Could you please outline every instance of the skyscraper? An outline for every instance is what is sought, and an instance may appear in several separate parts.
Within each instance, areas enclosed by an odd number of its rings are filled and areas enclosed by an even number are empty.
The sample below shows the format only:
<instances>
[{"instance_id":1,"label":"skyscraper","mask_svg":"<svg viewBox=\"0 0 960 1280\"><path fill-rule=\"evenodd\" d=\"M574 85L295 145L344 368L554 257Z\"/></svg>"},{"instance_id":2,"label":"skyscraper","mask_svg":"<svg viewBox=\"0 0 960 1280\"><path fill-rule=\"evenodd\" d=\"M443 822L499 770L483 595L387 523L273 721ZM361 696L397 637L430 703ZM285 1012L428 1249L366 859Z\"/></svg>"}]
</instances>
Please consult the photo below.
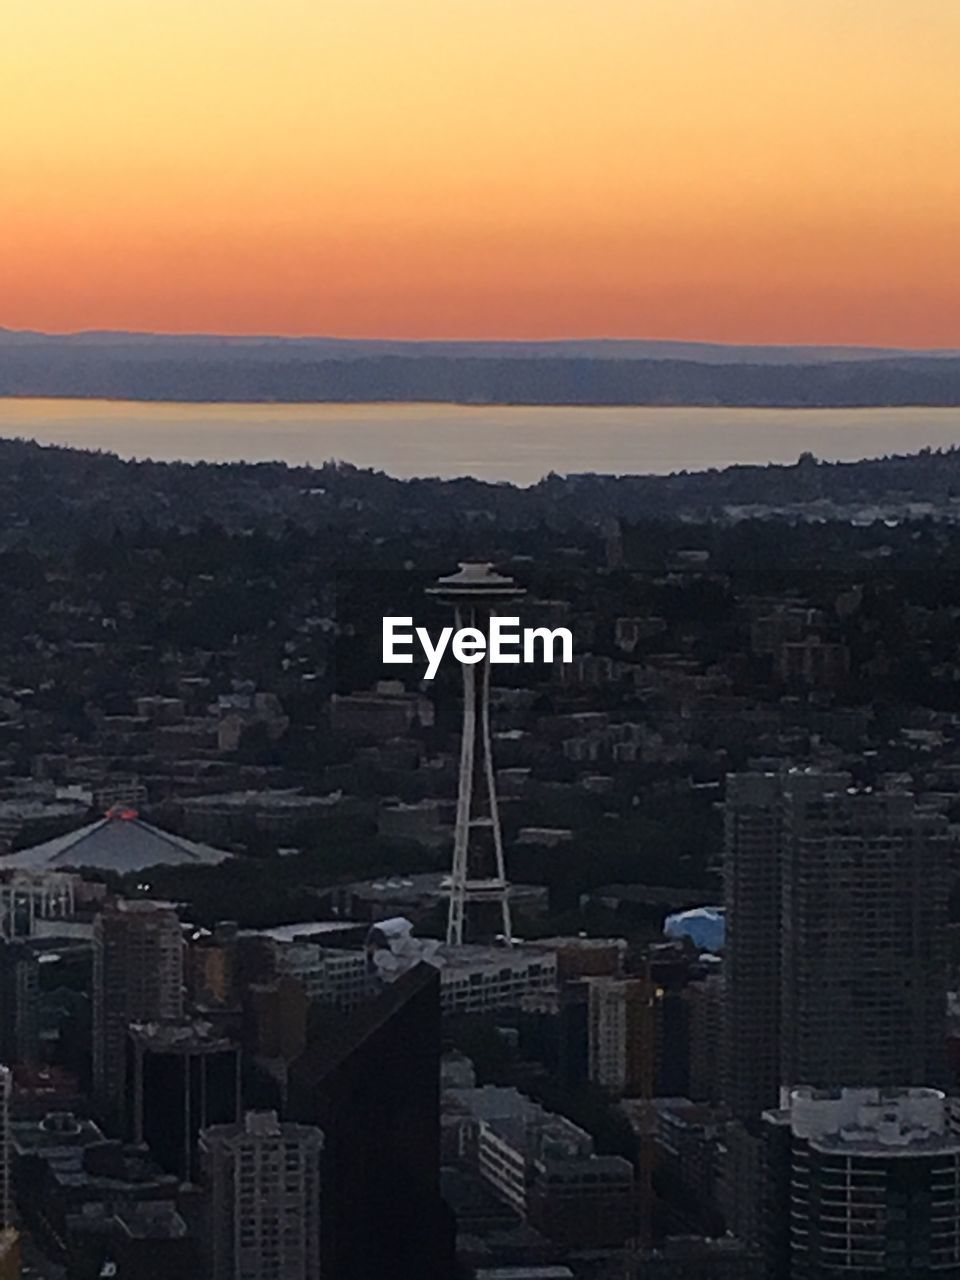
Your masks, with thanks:
<instances>
[{"instance_id":1,"label":"skyscraper","mask_svg":"<svg viewBox=\"0 0 960 1280\"><path fill-rule=\"evenodd\" d=\"M726 913L725 938L725 1001L722 1070L724 1099L735 1117L751 1120L777 1101L779 1082L780 856L781 836L781 776L767 772L728 775L726 789L724 862L723 871Z\"/></svg>"},{"instance_id":2,"label":"skyscraper","mask_svg":"<svg viewBox=\"0 0 960 1280\"><path fill-rule=\"evenodd\" d=\"M132 1024L127 1037L127 1131L136 1143L146 1143L160 1167L188 1182L196 1179L197 1140L200 1130L213 1125L236 1123L240 1114L240 1054L238 1045L220 1034L206 1021L185 1019L175 1023Z\"/></svg>"},{"instance_id":3,"label":"skyscraper","mask_svg":"<svg viewBox=\"0 0 960 1280\"><path fill-rule=\"evenodd\" d=\"M736 1117L755 1121L763 1109L776 1104L780 1086L938 1084L941 1078L945 1025L946 819L921 808L910 793L853 788L848 774L791 769L782 773L731 775L727 788L725 867L727 930L724 1097Z\"/></svg>"},{"instance_id":4,"label":"skyscraper","mask_svg":"<svg viewBox=\"0 0 960 1280\"><path fill-rule=\"evenodd\" d=\"M35 951L27 943L0 941L0 1061L10 1064L29 1065L36 1063L39 1052L39 962Z\"/></svg>"},{"instance_id":5,"label":"skyscraper","mask_svg":"<svg viewBox=\"0 0 960 1280\"><path fill-rule=\"evenodd\" d=\"M183 942L179 920L173 911L147 901L121 901L108 907L96 918L94 932L93 995L93 1064L94 1086L99 1104L110 1117L118 1120L123 1106L126 1075L126 1043L128 1027L135 1022L155 1022L180 1018L183 1006Z\"/></svg>"},{"instance_id":6,"label":"skyscraper","mask_svg":"<svg viewBox=\"0 0 960 1280\"><path fill-rule=\"evenodd\" d=\"M780 990L780 1084L826 1088L867 1083L875 1086L938 1085L944 1081L946 1021L946 954L948 825L945 816L922 810L908 791L856 790L807 773L790 774L784 790L784 838L781 863L782 927Z\"/></svg>"},{"instance_id":7,"label":"skyscraper","mask_svg":"<svg viewBox=\"0 0 960 1280\"><path fill-rule=\"evenodd\" d=\"M200 1151L210 1208L208 1240L211 1280L320 1280L320 1226L321 1214L320 1165L323 1136L315 1126L279 1122L276 1112L248 1112L242 1123L209 1127L200 1134Z\"/></svg>"},{"instance_id":8,"label":"skyscraper","mask_svg":"<svg viewBox=\"0 0 960 1280\"><path fill-rule=\"evenodd\" d=\"M451 1280L454 1271L453 1248L454 1227L440 1194L440 1122L439 1089L441 1037L439 974L435 967L421 962L333 1027L314 1035L301 1058L291 1068L288 1115L323 1131L321 1231L321 1274L338 1280Z\"/></svg>"}]
</instances>

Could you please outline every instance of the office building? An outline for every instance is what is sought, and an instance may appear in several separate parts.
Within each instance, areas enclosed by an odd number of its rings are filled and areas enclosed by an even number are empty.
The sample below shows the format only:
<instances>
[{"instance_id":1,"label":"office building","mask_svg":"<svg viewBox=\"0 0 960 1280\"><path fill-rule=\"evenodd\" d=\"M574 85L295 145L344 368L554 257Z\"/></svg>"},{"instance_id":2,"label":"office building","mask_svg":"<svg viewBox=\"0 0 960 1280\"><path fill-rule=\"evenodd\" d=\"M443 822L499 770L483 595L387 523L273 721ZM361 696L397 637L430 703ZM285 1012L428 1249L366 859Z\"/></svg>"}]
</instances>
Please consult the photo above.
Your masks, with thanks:
<instances>
[{"instance_id":1,"label":"office building","mask_svg":"<svg viewBox=\"0 0 960 1280\"><path fill-rule=\"evenodd\" d=\"M183 1010L183 943L179 921L173 910L140 900L119 902L108 907L97 917L94 928L93 990L93 1076L96 1095L106 1114L116 1119L122 1111L125 1093L127 1032L130 1024L179 1020Z\"/></svg>"},{"instance_id":2,"label":"office building","mask_svg":"<svg viewBox=\"0 0 960 1280\"><path fill-rule=\"evenodd\" d=\"M209 1197L208 1243L211 1280L320 1280L320 1239L322 1212L321 1173L322 1133L314 1126L280 1122L275 1112L248 1112L241 1123L213 1126L202 1131L200 1145L205 1184Z\"/></svg>"},{"instance_id":3,"label":"office building","mask_svg":"<svg viewBox=\"0 0 960 1280\"><path fill-rule=\"evenodd\" d=\"M443 1098L443 1122L446 1149L463 1165L479 1174L500 1201L550 1240L570 1248L603 1248L620 1246L638 1231L638 1201L633 1166L624 1158L596 1155L592 1136L568 1118L549 1111L516 1089L489 1086L446 1089Z\"/></svg>"},{"instance_id":4,"label":"office building","mask_svg":"<svg viewBox=\"0 0 960 1280\"><path fill-rule=\"evenodd\" d=\"M240 1112L240 1054L237 1044L216 1032L211 1024L197 1019L168 1023L133 1024L128 1032L126 1085L127 1093L127 1129L134 1142L145 1143L162 1169L186 1181L195 1181L197 1174L196 1156L199 1131L209 1126L237 1122Z\"/></svg>"},{"instance_id":5,"label":"office building","mask_svg":"<svg viewBox=\"0 0 960 1280\"><path fill-rule=\"evenodd\" d=\"M316 1035L290 1070L289 1118L319 1127L323 1131L321 1273L337 1280L450 1280L453 1269L453 1223L440 1197L440 1145L439 1084L442 1041L438 971L422 963L396 979L375 998L338 1020L336 1032Z\"/></svg>"}]
</instances>

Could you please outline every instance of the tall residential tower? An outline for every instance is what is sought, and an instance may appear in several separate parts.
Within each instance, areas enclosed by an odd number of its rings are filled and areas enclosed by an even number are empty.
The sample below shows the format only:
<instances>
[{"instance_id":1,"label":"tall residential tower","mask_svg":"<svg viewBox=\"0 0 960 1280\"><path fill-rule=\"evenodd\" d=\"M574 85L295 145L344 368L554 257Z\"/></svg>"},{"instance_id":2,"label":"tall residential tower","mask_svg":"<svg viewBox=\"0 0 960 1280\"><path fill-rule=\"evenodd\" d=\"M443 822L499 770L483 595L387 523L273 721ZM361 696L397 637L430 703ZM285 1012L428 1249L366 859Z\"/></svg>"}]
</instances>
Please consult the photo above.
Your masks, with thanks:
<instances>
[{"instance_id":1,"label":"tall residential tower","mask_svg":"<svg viewBox=\"0 0 960 1280\"><path fill-rule=\"evenodd\" d=\"M763 1109L776 1105L781 1086L938 1085L942 1078L945 1026L945 931L947 903L948 826L945 818L920 806L908 791L855 788L848 774L810 770L731 775L727 784L725 871L727 942L724 1096L734 1115L745 1121L756 1120Z\"/></svg>"}]
</instances>

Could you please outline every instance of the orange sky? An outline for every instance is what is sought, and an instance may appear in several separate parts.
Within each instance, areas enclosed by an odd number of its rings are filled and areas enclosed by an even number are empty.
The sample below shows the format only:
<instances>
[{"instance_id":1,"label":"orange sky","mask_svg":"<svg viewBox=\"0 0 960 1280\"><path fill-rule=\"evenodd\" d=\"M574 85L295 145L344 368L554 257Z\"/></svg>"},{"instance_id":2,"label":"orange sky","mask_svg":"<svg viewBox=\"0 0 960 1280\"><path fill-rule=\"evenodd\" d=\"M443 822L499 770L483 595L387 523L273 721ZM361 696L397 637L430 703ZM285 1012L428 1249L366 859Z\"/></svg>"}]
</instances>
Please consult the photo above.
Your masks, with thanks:
<instances>
[{"instance_id":1,"label":"orange sky","mask_svg":"<svg viewBox=\"0 0 960 1280\"><path fill-rule=\"evenodd\" d=\"M423 337L623 336L960 346L960 3L956 0L16 0L4 9L0 75L0 325L60 330L92 327Z\"/></svg>"}]
</instances>

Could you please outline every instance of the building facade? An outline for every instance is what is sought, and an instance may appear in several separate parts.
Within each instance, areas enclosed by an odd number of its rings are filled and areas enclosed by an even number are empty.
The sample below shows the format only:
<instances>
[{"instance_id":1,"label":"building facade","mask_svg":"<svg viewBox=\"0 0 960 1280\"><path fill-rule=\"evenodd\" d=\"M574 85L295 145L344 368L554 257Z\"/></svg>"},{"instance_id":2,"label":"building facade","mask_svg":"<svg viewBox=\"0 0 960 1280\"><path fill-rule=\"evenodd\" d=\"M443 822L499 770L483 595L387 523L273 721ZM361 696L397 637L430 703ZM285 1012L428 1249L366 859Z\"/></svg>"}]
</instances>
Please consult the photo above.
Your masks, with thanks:
<instances>
[{"instance_id":1,"label":"building facade","mask_svg":"<svg viewBox=\"0 0 960 1280\"><path fill-rule=\"evenodd\" d=\"M201 1133L200 1144L205 1183L211 1200L208 1239L211 1280L320 1280L320 1171L323 1136L315 1126L280 1122L275 1112L248 1112L242 1123L210 1127Z\"/></svg>"},{"instance_id":2,"label":"building facade","mask_svg":"<svg viewBox=\"0 0 960 1280\"><path fill-rule=\"evenodd\" d=\"M598 978L589 980L588 1038L589 1079L610 1094L629 1097L652 1095L656 1080L658 1045L657 1022L657 989L644 978Z\"/></svg>"},{"instance_id":3,"label":"building facade","mask_svg":"<svg viewBox=\"0 0 960 1280\"><path fill-rule=\"evenodd\" d=\"M947 872L950 836L945 816L922 810L909 792L840 789L818 775L790 774L783 794L784 840L781 857L782 932L780 988L780 1083L828 1088L867 1082L877 1086L942 1085L945 1071Z\"/></svg>"},{"instance_id":4,"label":"building facade","mask_svg":"<svg viewBox=\"0 0 960 1280\"><path fill-rule=\"evenodd\" d=\"M811 770L731 775L727 781L724 876L727 916L723 1074L723 1097L734 1116L750 1124L778 1101L780 1086L811 1085L824 1088L868 1082L878 1085L938 1085L944 1077L948 824L944 816L922 808L909 791L854 789L850 775Z\"/></svg>"},{"instance_id":5,"label":"building facade","mask_svg":"<svg viewBox=\"0 0 960 1280\"><path fill-rule=\"evenodd\" d=\"M240 1110L240 1053L237 1044L216 1032L208 1022L188 1019L173 1023L132 1024L128 1033L126 1085L127 1103L127 1131L136 1143L145 1143L161 1168L185 1181L197 1180L197 1141L201 1130L213 1125L238 1122Z\"/></svg>"},{"instance_id":6,"label":"building facade","mask_svg":"<svg viewBox=\"0 0 960 1280\"><path fill-rule=\"evenodd\" d=\"M134 1022L149 1023L180 1019L183 1011L183 941L179 919L173 911L144 900L115 903L98 915L94 928L93 987L93 1083L98 1102L107 1114L117 1116L123 1109L126 1077L126 1044L128 1027Z\"/></svg>"},{"instance_id":7,"label":"building facade","mask_svg":"<svg viewBox=\"0 0 960 1280\"><path fill-rule=\"evenodd\" d=\"M805 1088L791 1091L786 1108L764 1115L766 1156L765 1243L767 1275L778 1280L825 1280L829 1277L939 1277L950 1280L960 1277L960 1137L948 1129L944 1094L926 1088L817 1090Z\"/></svg>"}]
</instances>

